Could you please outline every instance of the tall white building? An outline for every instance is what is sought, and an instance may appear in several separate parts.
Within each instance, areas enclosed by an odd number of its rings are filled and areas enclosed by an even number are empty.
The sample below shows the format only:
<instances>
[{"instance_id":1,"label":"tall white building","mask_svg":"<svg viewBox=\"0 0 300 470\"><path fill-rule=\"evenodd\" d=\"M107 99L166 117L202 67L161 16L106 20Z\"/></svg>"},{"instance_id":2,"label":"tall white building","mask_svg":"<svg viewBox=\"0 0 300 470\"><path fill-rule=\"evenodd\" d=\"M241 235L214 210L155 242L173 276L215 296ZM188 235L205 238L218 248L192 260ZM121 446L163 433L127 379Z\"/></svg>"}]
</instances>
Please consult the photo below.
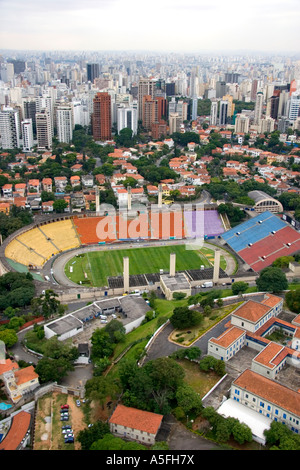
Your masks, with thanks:
<instances>
[{"instance_id":1,"label":"tall white building","mask_svg":"<svg viewBox=\"0 0 300 470\"><path fill-rule=\"evenodd\" d=\"M74 118L73 107L72 103L67 103L65 104L61 104L57 106L56 113L57 137L59 142L70 143L72 140L73 136L74 122Z\"/></svg>"},{"instance_id":2,"label":"tall white building","mask_svg":"<svg viewBox=\"0 0 300 470\"><path fill-rule=\"evenodd\" d=\"M218 107L218 102L219 101L215 100L211 102L210 120L210 125L216 126L217 125Z\"/></svg>"},{"instance_id":3,"label":"tall white building","mask_svg":"<svg viewBox=\"0 0 300 470\"><path fill-rule=\"evenodd\" d=\"M264 98L263 92L258 92L256 95L256 100L254 112L254 120L253 124L255 125L259 125L259 122L262 117L263 108Z\"/></svg>"},{"instance_id":4,"label":"tall white building","mask_svg":"<svg viewBox=\"0 0 300 470\"><path fill-rule=\"evenodd\" d=\"M52 126L50 112L46 109L42 109L40 112L36 113L36 129L38 145L38 149L45 150L50 150L52 147Z\"/></svg>"},{"instance_id":5,"label":"tall white building","mask_svg":"<svg viewBox=\"0 0 300 470\"><path fill-rule=\"evenodd\" d=\"M300 107L300 92L293 92L291 96L289 110L289 117L290 121L294 121L299 117Z\"/></svg>"},{"instance_id":6,"label":"tall white building","mask_svg":"<svg viewBox=\"0 0 300 470\"><path fill-rule=\"evenodd\" d=\"M122 106L124 107L119 107L117 110L117 124L118 134L122 129L126 128L130 128L132 131L133 135L137 134L138 124L138 111L136 107L126 107Z\"/></svg>"},{"instance_id":7,"label":"tall white building","mask_svg":"<svg viewBox=\"0 0 300 470\"><path fill-rule=\"evenodd\" d=\"M10 107L3 107L2 111L0 111L0 144L3 149L10 149L19 148L21 143L20 128L20 119L18 110Z\"/></svg>"},{"instance_id":8,"label":"tall white building","mask_svg":"<svg viewBox=\"0 0 300 470\"><path fill-rule=\"evenodd\" d=\"M21 122L22 135L23 145L23 151L28 152L26 151L31 151L34 144L33 133L33 128L32 119L26 119Z\"/></svg>"}]
</instances>

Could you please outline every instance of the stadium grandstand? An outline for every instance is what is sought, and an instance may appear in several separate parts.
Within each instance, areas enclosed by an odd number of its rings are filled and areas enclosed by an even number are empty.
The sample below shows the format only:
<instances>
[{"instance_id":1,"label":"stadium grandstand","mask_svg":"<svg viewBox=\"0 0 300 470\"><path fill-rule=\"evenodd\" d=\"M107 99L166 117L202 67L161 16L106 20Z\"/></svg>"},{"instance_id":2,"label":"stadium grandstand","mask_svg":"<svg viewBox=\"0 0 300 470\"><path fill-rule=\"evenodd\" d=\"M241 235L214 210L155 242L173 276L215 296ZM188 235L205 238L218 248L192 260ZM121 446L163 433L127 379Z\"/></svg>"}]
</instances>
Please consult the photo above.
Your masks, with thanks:
<instances>
[{"instance_id":1,"label":"stadium grandstand","mask_svg":"<svg viewBox=\"0 0 300 470\"><path fill-rule=\"evenodd\" d=\"M5 256L13 261L32 268L41 268L45 263L49 259L54 255L63 251L79 247L80 241L74 227L71 219L66 219L32 228L24 232L9 242L5 249Z\"/></svg>"},{"instance_id":2,"label":"stadium grandstand","mask_svg":"<svg viewBox=\"0 0 300 470\"><path fill-rule=\"evenodd\" d=\"M278 216L268 211L266 211L253 218L233 228L222 235L223 242L229 245L239 256L253 271L258 272L270 265L279 257L292 255L300 250L300 234Z\"/></svg>"},{"instance_id":3,"label":"stadium grandstand","mask_svg":"<svg viewBox=\"0 0 300 470\"><path fill-rule=\"evenodd\" d=\"M135 217L127 219L126 214L98 216L92 216L80 215L59 220L45 223L24 231L8 242L5 248L5 257L15 262L30 268L40 269L51 257L65 251L77 248L81 246L140 240L165 240L201 237L214 237L224 233L224 227L217 210L191 211L152 211L144 213L138 213Z\"/></svg>"}]
</instances>

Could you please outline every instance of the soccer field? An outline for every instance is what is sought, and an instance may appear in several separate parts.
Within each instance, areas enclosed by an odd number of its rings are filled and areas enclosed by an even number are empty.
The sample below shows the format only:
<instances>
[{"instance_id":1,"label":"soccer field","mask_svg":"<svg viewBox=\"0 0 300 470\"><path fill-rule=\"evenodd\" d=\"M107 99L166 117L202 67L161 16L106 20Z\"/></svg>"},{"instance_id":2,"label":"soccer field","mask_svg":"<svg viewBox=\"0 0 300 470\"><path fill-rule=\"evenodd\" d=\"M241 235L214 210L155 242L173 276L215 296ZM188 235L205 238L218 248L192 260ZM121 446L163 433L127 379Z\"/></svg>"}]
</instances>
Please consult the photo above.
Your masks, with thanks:
<instances>
[{"instance_id":1,"label":"soccer field","mask_svg":"<svg viewBox=\"0 0 300 470\"><path fill-rule=\"evenodd\" d=\"M188 269L200 269L201 264L207 267L213 265L214 256L214 252L211 248L204 247L199 250L187 250L184 244L183 245L122 249L108 249L90 252L75 256L65 265L65 273L68 278L79 285L80 281L85 285L95 287L101 287L107 285L107 278L113 276L123 275L123 257L129 257L129 271L132 275L136 274L157 273L160 269L164 269L165 273L169 271L171 253L176 253L176 271L180 271ZM226 262L222 255L221 258L221 267L225 270Z\"/></svg>"}]
</instances>

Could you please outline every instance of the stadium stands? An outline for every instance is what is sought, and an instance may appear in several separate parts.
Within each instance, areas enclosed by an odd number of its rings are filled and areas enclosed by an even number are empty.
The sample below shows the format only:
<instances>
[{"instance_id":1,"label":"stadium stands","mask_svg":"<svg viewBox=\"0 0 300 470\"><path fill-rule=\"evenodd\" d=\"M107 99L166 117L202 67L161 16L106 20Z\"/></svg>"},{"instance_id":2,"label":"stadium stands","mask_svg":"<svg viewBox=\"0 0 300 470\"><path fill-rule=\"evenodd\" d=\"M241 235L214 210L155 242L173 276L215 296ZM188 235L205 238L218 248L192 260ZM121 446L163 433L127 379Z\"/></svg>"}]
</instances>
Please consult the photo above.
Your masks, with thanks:
<instances>
[{"instance_id":1,"label":"stadium stands","mask_svg":"<svg viewBox=\"0 0 300 470\"><path fill-rule=\"evenodd\" d=\"M269 235L274 231L278 231L282 228L286 227L286 223L277 216L267 211L235 227L222 235L222 238L237 252L239 252L250 244L253 244Z\"/></svg>"},{"instance_id":2,"label":"stadium stands","mask_svg":"<svg viewBox=\"0 0 300 470\"><path fill-rule=\"evenodd\" d=\"M264 268L271 265L276 259L282 256L288 256L293 254L300 250L300 234L277 216L267 211L239 225L222 235L224 241L256 272L260 271Z\"/></svg>"},{"instance_id":3,"label":"stadium stands","mask_svg":"<svg viewBox=\"0 0 300 470\"><path fill-rule=\"evenodd\" d=\"M58 253L85 245L89 245L101 243L109 243L117 241L144 239L163 240L210 236L216 236L224 231L221 221L216 211L202 211L179 212L171 211L162 213L162 211L145 213L140 213L135 218L127 220L122 214L114 216L92 217L87 216L70 218L44 224L30 229L20 234L8 244L5 250L5 255L8 259L26 266L42 267L47 260Z\"/></svg>"},{"instance_id":4,"label":"stadium stands","mask_svg":"<svg viewBox=\"0 0 300 470\"><path fill-rule=\"evenodd\" d=\"M26 266L42 267L46 261L59 252L78 247L80 244L77 234L70 219L67 219L33 228L19 235L8 244L5 250L5 256L10 259Z\"/></svg>"}]
</instances>

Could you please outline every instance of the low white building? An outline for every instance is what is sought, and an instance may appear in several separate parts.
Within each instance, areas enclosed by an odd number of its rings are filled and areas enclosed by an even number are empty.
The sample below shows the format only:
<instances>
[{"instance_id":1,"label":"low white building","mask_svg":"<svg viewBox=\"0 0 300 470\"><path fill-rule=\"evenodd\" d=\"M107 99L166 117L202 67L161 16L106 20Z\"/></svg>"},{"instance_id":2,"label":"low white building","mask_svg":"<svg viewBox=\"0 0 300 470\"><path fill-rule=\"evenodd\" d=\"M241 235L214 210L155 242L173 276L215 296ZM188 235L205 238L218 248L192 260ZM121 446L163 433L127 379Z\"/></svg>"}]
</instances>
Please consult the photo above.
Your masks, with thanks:
<instances>
[{"instance_id":1,"label":"low white building","mask_svg":"<svg viewBox=\"0 0 300 470\"><path fill-rule=\"evenodd\" d=\"M113 435L126 439L133 440L146 445L154 445L156 437L161 425L163 419L163 415L137 409L136 408L128 407L118 404L109 421L110 430Z\"/></svg>"}]
</instances>

